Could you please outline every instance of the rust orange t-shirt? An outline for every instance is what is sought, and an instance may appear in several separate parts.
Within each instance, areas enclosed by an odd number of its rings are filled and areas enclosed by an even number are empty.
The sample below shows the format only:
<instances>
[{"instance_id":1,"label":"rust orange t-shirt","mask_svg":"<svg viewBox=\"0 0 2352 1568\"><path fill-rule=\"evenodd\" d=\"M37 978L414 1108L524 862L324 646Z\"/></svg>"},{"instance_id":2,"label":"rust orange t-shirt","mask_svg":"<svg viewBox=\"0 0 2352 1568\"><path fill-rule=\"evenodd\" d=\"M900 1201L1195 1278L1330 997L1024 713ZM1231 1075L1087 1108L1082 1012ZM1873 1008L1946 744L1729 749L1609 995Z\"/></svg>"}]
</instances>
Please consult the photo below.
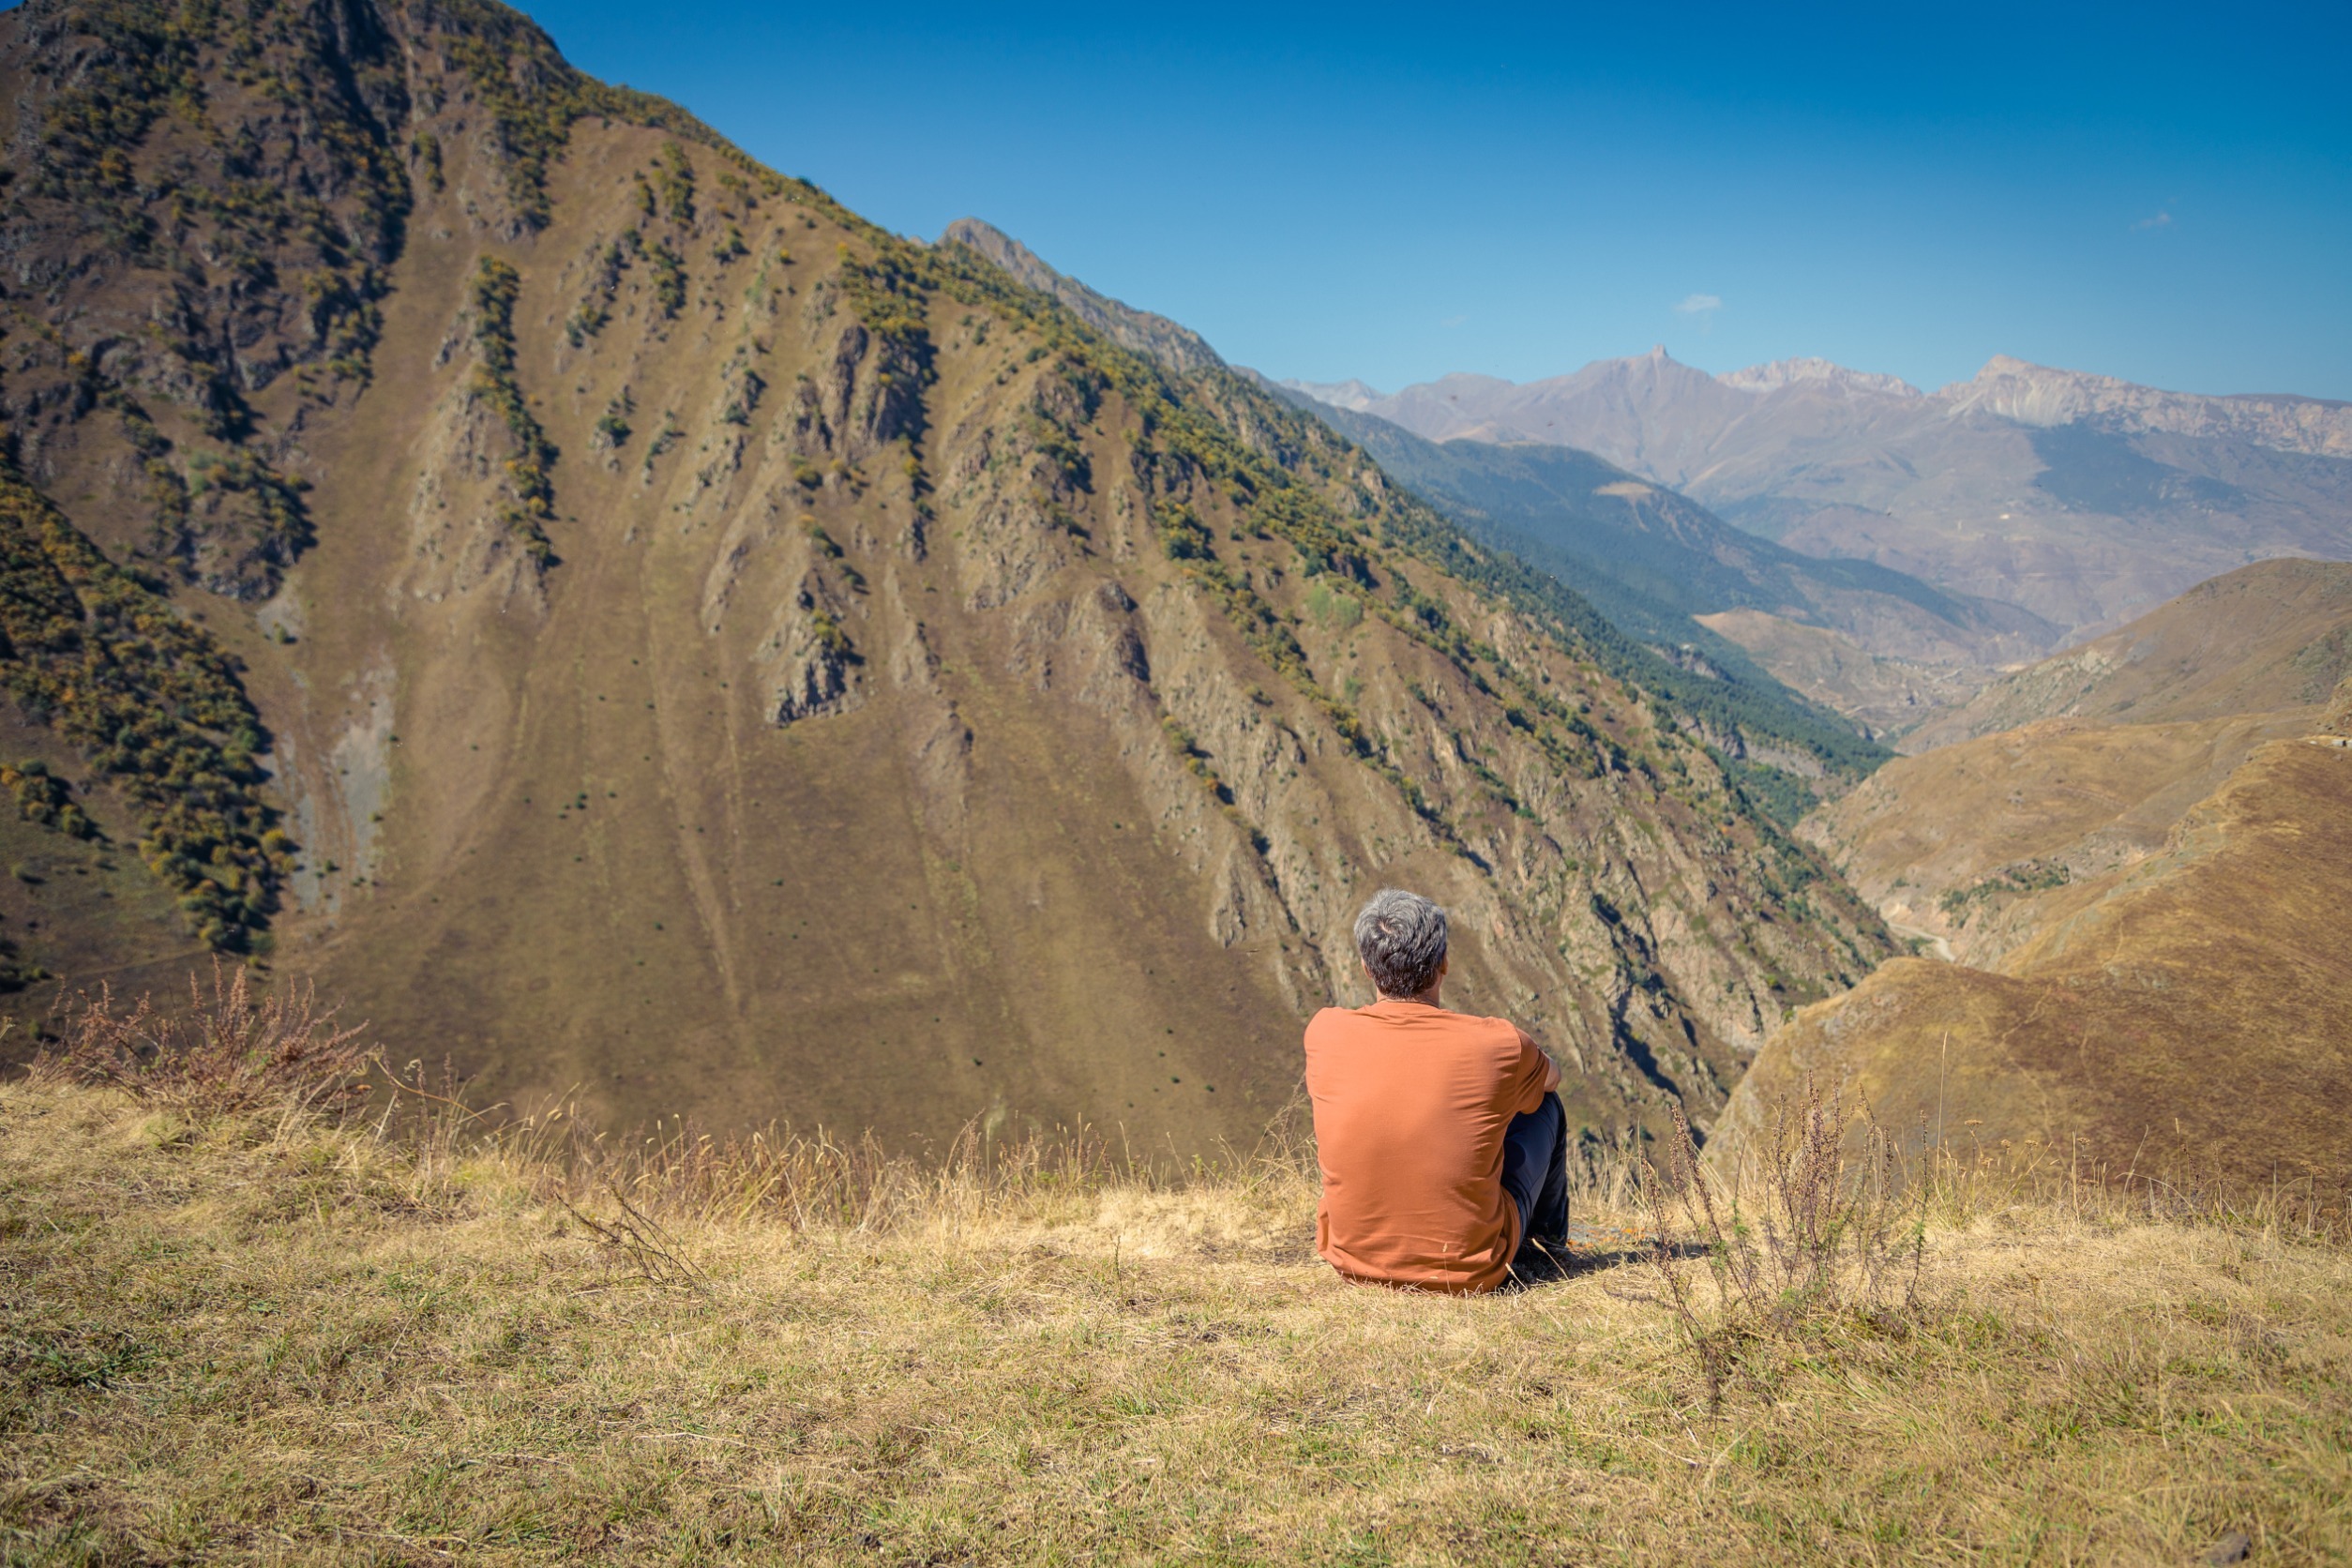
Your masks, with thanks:
<instances>
[{"instance_id":1,"label":"rust orange t-shirt","mask_svg":"<svg viewBox=\"0 0 2352 1568\"><path fill-rule=\"evenodd\" d=\"M1318 1212L1318 1253L1349 1278L1453 1292L1484 1292L1502 1283L1519 1239L1520 1218L1500 1180L1505 1133L1514 1115L1536 1109L1560 1073L1528 1035L1506 1019L1474 1017L1419 1003L1385 999L1362 1009L1325 1008L1305 1030L1305 1080L1312 1105L1323 1191Z\"/></svg>"}]
</instances>

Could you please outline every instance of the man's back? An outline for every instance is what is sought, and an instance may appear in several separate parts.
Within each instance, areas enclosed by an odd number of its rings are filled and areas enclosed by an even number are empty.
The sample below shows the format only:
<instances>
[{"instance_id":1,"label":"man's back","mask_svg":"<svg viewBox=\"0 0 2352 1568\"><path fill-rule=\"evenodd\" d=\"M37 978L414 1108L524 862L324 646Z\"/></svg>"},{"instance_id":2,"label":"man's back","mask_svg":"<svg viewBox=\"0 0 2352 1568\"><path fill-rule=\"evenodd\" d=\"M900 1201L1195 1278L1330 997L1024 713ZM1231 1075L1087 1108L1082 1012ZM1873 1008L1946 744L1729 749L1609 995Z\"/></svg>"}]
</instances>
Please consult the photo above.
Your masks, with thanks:
<instances>
[{"instance_id":1,"label":"man's back","mask_svg":"<svg viewBox=\"0 0 2352 1568\"><path fill-rule=\"evenodd\" d=\"M1363 1009L1324 1008L1307 1027L1305 1078L1313 1108L1324 1190L1318 1216L1318 1252L1349 1277L1452 1291L1490 1289L1504 1278L1519 1237L1519 1212L1501 1185L1504 1138L1514 1115L1536 1109L1556 1076L1531 1040L1507 1020L1457 1014L1424 1003L1385 999Z\"/></svg>"}]
</instances>

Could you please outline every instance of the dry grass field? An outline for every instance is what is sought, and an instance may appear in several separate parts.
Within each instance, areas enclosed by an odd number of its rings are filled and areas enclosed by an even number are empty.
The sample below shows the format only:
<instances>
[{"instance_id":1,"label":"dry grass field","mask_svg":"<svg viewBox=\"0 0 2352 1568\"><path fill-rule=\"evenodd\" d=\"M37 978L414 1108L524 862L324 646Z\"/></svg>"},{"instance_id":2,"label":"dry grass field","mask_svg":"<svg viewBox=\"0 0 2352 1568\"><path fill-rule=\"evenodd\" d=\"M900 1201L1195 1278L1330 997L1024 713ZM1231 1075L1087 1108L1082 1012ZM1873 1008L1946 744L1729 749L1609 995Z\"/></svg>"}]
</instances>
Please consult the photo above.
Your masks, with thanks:
<instances>
[{"instance_id":1,"label":"dry grass field","mask_svg":"<svg viewBox=\"0 0 2352 1568\"><path fill-rule=\"evenodd\" d=\"M1082 1141L957 1152L929 1168L807 1138L720 1145L679 1133L621 1152L559 1118L492 1133L440 1102L405 1097L432 1117L356 1122L302 1107L294 1070L176 1085L143 1073L109 1086L54 1066L0 1089L0 1532L8 1562L313 1561L1920 1561L2197 1562L2243 1544L2258 1562L2344 1560L2352 1542L2352 1258L2315 1210L2269 1194L2235 1211L2072 1184L2057 1168L2003 1177L1941 1164L1929 1183L1846 1203L1810 1289L1726 1304L1683 1232L1678 1263L1629 1241L1580 1248L1565 1278L1470 1301L1346 1286L1311 1256L1312 1163L1282 1151L1154 1178ZM1620 1170L1590 1176L1577 1200L1588 1235L1654 1223ZM1754 1253L1772 1196L1751 1191L1725 1239ZM1864 1290L1854 1237L1875 1227L1894 1274Z\"/></svg>"}]
</instances>

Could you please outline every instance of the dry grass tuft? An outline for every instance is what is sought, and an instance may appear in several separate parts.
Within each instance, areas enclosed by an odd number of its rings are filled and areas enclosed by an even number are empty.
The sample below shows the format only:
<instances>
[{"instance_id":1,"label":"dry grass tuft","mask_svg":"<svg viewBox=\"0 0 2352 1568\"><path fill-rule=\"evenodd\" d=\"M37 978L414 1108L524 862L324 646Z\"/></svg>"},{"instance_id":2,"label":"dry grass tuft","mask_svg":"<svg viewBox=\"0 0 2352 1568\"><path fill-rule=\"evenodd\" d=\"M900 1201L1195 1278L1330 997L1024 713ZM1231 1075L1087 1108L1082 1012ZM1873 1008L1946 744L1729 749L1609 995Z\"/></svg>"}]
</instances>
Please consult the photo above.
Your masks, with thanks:
<instances>
[{"instance_id":1,"label":"dry grass tuft","mask_svg":"<svg viewBox=\"0 0 2352 1568\"><path fill-rule=\"evenodd\" d=\"M1174 1179L1134 1169L1081 1137L993 1148L976 1138L930 1167L816 1137L604 1138L563 1115L492 1128L412 1066L361 1121L343 1121L301 1085L281 1104L193 1117L148 1074L95 1087L55 1071L0 1089L0 1543L8 1560L940 1562L1004 1561L2190 1561L2240 1531L2260 1561L2342 1560L2352 1542L2352 1256L2276 1201L2151 1214L2148 1195L1953 1166L1922 1188L1835 1155L1833 1105L1796 1109L1776 1175L1703 1176L1685 1143L1650 1188L1626 1162L1587 1170L1576 1217L1590 1235L1640 1234L1663 1219L1668 1246L1582 1246L1562 1279L1471 1301L1347 1286L1311 1256L1312 1165L1281 1144ZM1737 1340L1718 1375L1693 1352L1692 1325Z\"/></svg>"}]
</instances>

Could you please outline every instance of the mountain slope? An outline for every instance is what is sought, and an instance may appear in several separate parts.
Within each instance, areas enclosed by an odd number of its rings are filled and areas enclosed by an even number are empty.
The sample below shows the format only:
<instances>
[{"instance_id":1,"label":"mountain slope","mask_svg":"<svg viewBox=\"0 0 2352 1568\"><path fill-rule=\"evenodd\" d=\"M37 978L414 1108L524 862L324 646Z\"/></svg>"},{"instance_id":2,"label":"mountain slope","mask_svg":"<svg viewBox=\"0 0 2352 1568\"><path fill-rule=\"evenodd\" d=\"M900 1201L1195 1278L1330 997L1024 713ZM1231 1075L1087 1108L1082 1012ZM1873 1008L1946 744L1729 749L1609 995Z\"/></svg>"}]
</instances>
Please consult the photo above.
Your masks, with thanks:
<instances>
[{"instance_id":1,"label":"mountain slope","mask_svg":"<svg viewBox=\"0 0 2352 1568\"><path fill-rule=\"evenodd\" d=\"M1905 958L1886 964L1854 991L1805 1011L1765 1049L1726 1109L1725 1158L1760 1132L1772 1096L1801 1090L1807 1076L1849 1085L1889 1126L1920 1125L1961 1144L2040 1143L2090 1175L2152 1174L2264 1183L2314 1181L2328 1201L2352 1186L2352 1141L2341 1108L2352 1086L2352 950L2343 940L2352 911L2341 867L2352 853L2352 749L2296 738L2265 744L2176 825L2163 852L2077 891L2073 908L1985 969ZM2352 682L2340 692L2333 733L2352 729Z\"/></svg>"},{"instance_id":2,"label":"mountain slope","mask_svg":"<svg viewBox=\"0 0 2352 1568\"><path fill-rule=\"evenodd\" d=\"M2352 406L2293 397L2199 398L1996 357L1977 377L1925 396L1892 379L1800 360L1714 378L1655 351L1636 358L1597 362L1572 375L1521 384L1458 375L1350 405L1435 440L1536 441L1581 447L1706 505L1726 520L1811 555L1863 558L1922 579L1948 592L2015 604L2073 635L2103 628L2248 561L2277 555L2352 556Z\"/></svg>"},{"instance_id":3,"label":"mountain slope","mask_svg":"<svg viewBox=\"0 0 2352 1568\"><path fill-rule=\"evenodd\" d=\"M1750 660L1737 645L1693 623L1680 579L1696 570L1755 593L1742 572L1764 546L1716 522L1680 497L1649 495L1660 505L1621 504L1608 485L1628 477L1579 453L1560 453L1570 472L1534 484L1486 479L1482 447L1455 452L1420 441L1383 420L1340 415L1309 397L1244 369L1238 375L1317 417L1417 492L1416 501L1437 494L1443 515L1497 553L1477 567L1484 578L1577 629L1606 669L1666 699L1682 722L1731 755L1735 774L1788 822L1813 804L1819 781L1848 782L1888 755L1833 712L1811 706ZM1180 373L1198 368L1195 354L1168 339L1165 320L1107 298L993 230L967 219L951 226L942 244L980 236L972 248L987 259L1012 252L1016 277L1078 308L1082 318L1121 343ZM1864 563L1827 564L1824 576L1893 577ZM1514 527L1461 498L1464 488L1495 498ZM1611 558L1604 564L1572 547L1593 542ZM1902 585L1922 602L1941 598L1922 583ZM1540 470L1556 455L1544 451L1526 460ZM1682 541L1695 532L1711 556ZM1666 527L1647 526L1662 512Z\"/></svg>"},{"instance_id":4,"label":"mountain slope","mask_svg":"<svg viewBox=\"0 0 2352 1568\"><path fill-rule=\"evenodd\" d=\"M1911 734L1938 710L1968 701L1982 686L1984 672L1977 667L1926 664L1872 654L1857 641L1816 626L1755 610L1733 610L1694 617L1702 627L1736 646L1787 686L1817 702L1837 712L1903 750L1918 749Z\"/></svg>"},{"instance_id":5,"label":"mountain slope","mask_svg":"<svg viewBox=\"0 0 2352 1568\"><path fill-rule=\"evenodd\" d=\"M2275 561L2199 587L2128 628L2017 676L1999 706L2071 713L1901 759L1802 825L1898 927L1940 942L1956 962L1894 961L1848 994L1804 1012L1770 1042L1726 1111L1733 1150L1763 1126L1767 1101L1814 1077L1855 1085L1887 1125L1928 1125L1957 1143L2051 1144L2096 1171L2261 1182L2311 1179L2339 1196L2352 1184L2352 1145L2339 1110L2352 1068L2344 1019L2352 1005L2352 896L2341 872L2352 836L2352 678L2342 654L2352 616L2347 566ZM2334 670L2338 680L2327 703L2309 703L2313 679Z\"/></svg>"},{"instance_id":6,"label":"mountain slope","mask_svg":"<svg viewBox=\"0 0 2352 1568\"><path fill-rule=\"evenodd\" d=\"M1164 317L1130 308L1048 266L1023 244L979 219L965 218L948 225L939 243L966 246L1024 286L1049 294L1091 326L1130 351L1148 355L1179 373L1222 368L1224 362L1199 335Z\"/></svg>"},{"instance_id":7,"label":"mountain slope","mask_svg":"<svg viewBox=\"0 0 2352 1568\"><path fill-rule=\"evenodd\" d=\"M2330 690L2352 671L2352 565L2283 560L2257 564L2200 586L2118 631L2004 678L1956 713L1932 721L1910 738L1918 749L1808 819L1801 831L1836 858L1856 887L1892 921L1946 941L1965 961L1988 962L2076 906L2102 876L2159 852L2184 815L2269 741L2299 737L2313 727Z\"/></svg>"},{"instance_id":8,"label":"mountain slope","mask_svg":"<svg viewBox=\"0 0 2352 1568\"><path fill-rule=\"evenodd\" d=\"M1787 1007L1863 973L1887 947L1877 921L1757 810L1692 729L1737 737L1643 688L1644 657L1550 579L1465 537L1317 423L1215 366L1184 375L1123 346L962 245L910 246L743 158L681 112L580 78L523 18L472 0L161 15L127 0L33 3L0 19L0 116L8 128L9 354L1 384L27 519L72 597L35 572L21 590L128 671L185 672L184 689L154 686L187 754L84 737L69 680L44 707L45 654L8 625L9 682L113 844L144 833L227 946L274 944L276 968L347 998L398 1057L442 1058L519 1105L570 1092L619 1121L674 1111L733 1126L782 1116L912 1139L1031 1119L1123 1124L1139 1156L1254 1136L1291 1093L1301 1014L1358 988L1345 936L1356 902L1384 881L1422 885L1455 910L1464 1001L1522 1017L1564 1057L1578 1122L1603 1127L1681 1099L1704 1119ZM95 895L24 934L20 960L77 981L157 957L155 921L99 922ZM145 789L163 804L160 837L115 804Z\"/></svg>"}]
</instances>

